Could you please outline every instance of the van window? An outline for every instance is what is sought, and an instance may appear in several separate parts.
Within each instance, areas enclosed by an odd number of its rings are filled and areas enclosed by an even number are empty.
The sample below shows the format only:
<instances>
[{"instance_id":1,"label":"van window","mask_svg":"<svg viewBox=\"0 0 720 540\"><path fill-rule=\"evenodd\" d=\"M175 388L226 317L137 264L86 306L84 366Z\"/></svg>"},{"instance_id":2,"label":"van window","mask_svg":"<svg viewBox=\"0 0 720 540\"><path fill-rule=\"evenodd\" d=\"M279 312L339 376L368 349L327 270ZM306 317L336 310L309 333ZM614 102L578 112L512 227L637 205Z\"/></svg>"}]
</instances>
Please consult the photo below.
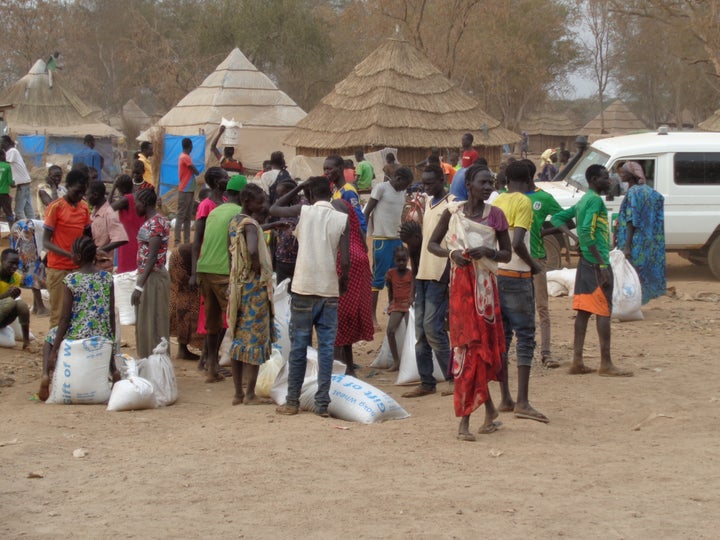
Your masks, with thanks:
<instances>
[{"instance_id":1,"label":"van window","mask_svg":"<svg viewBox=\"0 0 720 540\"><path fill-rule=\"evenodd\" d=\"M565 179L569 184L574 185L583 191L587 191L587 182L585 176L585 172L588 167L594 164L599 164L604 166L608 163L609 156L591 147L587 152L568 174Z\"/></svg>"},{"instance_id":2,"label":"van window","mask_svg":"<svg viewBox=\"0 0 720 540\"><path fill-rule=\"evenodd\" d=\"M674 180L677 185L720 185L720 153L687 152L689 153L676 153L674 157Z\"/></svg>"},{"instance_id":3,"label":"van window","mask_svg":"<svg viewBox=\"0 0 720 540\"><path fill-rule=\"evenodd\" d=\"M613 182L621 182L619 175L619 168L625 163L629 161L633 161L639 164L642 168L648 185L653 188L655 187L654 181L656 168L655 159L650 159L643 157L624 157L613 163L610 169L611 183L611 188ZM623 188L621 193L613 193L616 195L622 194L624 195L627 190Z\"/></svg>"}]
</instances>

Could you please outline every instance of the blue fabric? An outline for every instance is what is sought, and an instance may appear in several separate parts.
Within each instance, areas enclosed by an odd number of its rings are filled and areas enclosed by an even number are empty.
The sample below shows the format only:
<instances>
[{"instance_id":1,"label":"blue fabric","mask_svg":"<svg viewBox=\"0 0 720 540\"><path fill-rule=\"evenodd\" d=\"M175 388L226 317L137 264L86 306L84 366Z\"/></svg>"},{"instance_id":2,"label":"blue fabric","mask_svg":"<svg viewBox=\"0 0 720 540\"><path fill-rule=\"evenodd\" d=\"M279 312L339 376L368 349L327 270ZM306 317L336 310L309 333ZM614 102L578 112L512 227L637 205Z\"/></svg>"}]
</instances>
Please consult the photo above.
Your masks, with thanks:
<instances>
[{"instance_id":1,"label":"blue fabric","mask_svg":"<svg viewBox=\"0 0 720 540\"><path fill-rule=\"evenodd\" d=\"M666 263L664 225L664 197L645 183L631 186L621 204L618 217L617 244L619 249L624 250L627 242L627 232L628 223L632 223L635 229L633 236L629 260L638 273L642 288L642 303L646 304L650 300L666 294Z\"/></svg>"},{"instance_id":2,"label":"blue fabric","mask_svg":"<svg viewBox=\"0 0 720 540\"><path fill-rule=\"evenodd\" d=\"M318 388L315 398L315 406L320 407L327 407L330 402L329 394L332 371L334 347L337 331L337 320L338 298L334 297L324 297L293 294L291 300L291 319L290 323L291 349L288 361L288 385L287 404L292 405L298 405L305 374L307 359L307 347L311 344L312 328L316 328L318 343Z\"/></svg>"},{"instance_id":3,"label":"blue fabric","mask_svg":"<svg viewBox=\"0 0 720 540\"><path fill-rule=\"evenodd\" d=\"M206 139L205 135L187 136L169 135L165 135L164 140L163 157L160 170L160 181L159 194L162 196L177 188L179 183L178 172L178 160L182 151L182 141L185 137L191 139L193 144L191 155L192 160L200 173L204 172L205 164L205 157Z\"/></svg>"},{"instance_id":4,"label":"blue fabric","mask_svg":"<svg viewBox=\"0 0 720 540\"><path fill-rule=\"evenodd\" d=\"M45 135L22 135L17 137L17 147L24 159L26 163L30 163L34 167L39 167L43 166L43 158L45 147Z\"/></svg>"},{"instance_id":5,"label":"blue fabric","mask_svg":"<svg viewBox=\"0 0 720 540\"><path fill-rule=\"evenodd\" d=\"M498 275L497 278L506 344L506 350L509 350L514 331L517 341L516 346L518 366L531 366L535 347L535 314L534 287L532 278L518 278Z\"/></svg>"},{"instance_id":6,"label":"blue fabric","mask_svg":"<svg viewBox=\"0 0 720 540\"><path fill-rule=\"evenodd\" d=\"M445 321L448 310L449 285L431 280L416 280L416 286L415 302L416 360L422 386L431 389L435 389L436 381L433 375L433 351L443 373L447 378L450 355L450 345Z\"/></svg>"},{"instance_id":7,"label":"blue fabric","mask_svg":"<svg viewBox=\"0 0 720 540\"><path fill-rule=\"evenodd\" d=\"M390 269L395 267L394 260L394 252L397 247L403 245L402 240L398 239L373 239L373 273L372 288L375 292L384 289L386 274Z\"/></svg>"},{"instance_id":8,"label":"blue fabric","mask_svg":"<svg viewBox=\"0 0 720 540\"><path fill-rule=\"evenodd\" d=\"M457 201L468 201L468 194L465 179L467 168L460 168L456 173L453 178L450 188L449 192L454 195Z\"/></svg>"}]
</instances>

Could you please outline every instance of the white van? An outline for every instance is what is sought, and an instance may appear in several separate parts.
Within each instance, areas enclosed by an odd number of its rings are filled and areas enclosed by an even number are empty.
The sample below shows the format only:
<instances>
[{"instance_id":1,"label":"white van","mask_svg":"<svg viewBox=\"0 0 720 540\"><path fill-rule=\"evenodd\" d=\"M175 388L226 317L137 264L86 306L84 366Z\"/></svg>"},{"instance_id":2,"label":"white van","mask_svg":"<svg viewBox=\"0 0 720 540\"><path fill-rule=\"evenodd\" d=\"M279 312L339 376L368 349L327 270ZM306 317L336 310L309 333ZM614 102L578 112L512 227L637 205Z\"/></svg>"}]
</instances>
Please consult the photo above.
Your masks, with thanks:
<instances>
[{"instance_id":1,"label":"white van","mask_svg":"<svg viewBox=\"0 0 720 540\"><path fill-rule=\"evenodd\" d=\"M552 193L563 207L573 206L587 189L585 170L592 164L603 164L617 181L617 165L627 161L636 161L642 165L649 185L661 193L665 199L665 224L666 250L676 252L696 264L708 264L715 277L720 279L720 133L668 132L665 127L656 132L616 137L598 140L580 151L560 175L564 177L561 181L538 183L539 187ZM623 197L606 196L606 204L611 214L617 214Z\"/></svg>"}]
</instances>

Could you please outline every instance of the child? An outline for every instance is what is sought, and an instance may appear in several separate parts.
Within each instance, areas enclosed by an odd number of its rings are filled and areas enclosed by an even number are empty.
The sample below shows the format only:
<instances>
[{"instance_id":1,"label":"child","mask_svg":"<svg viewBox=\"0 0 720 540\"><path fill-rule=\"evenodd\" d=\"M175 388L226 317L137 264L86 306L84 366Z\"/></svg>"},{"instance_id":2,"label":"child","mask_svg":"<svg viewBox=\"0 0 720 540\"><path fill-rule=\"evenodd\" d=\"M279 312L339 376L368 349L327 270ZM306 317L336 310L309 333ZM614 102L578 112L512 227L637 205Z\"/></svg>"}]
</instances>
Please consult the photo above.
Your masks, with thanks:
<instances>
[{"instance_id":1,"label":"child","mask_svg":"<svg viewBox=\"0 0 720 540\"><path fill-rule=\"evenodd\" d=\"M135 207L135 193L133 180L129 175L123 174L117 177L108 199L113 209L117 212L121 223L125 229L129 241L117 249L117 273L123 273L137 270L137 256L138 250L137 235L144 222L144 218L136 214ZM116 190L120 196L115 198Z\"/></svg>"},{"instance_id":2,"label":"child","mask_svg":"<svg viewBox=\"0 0 720 540\"><path fill-rule=\"evenodd\" d=\"M393 360L393 364L388 371L398 371L400 360L396 339L396 331L402 320L407 321L409 309L412 303L414 295L414 284L412 272L408 269L409 253L408 249L401 245L396 248L393 253L395 268L390 269L386 275L386 283L389 298L387 336Z\"/></svg>"},{"instance_id":3,"label":"child","mask_svg":"<svg viewBox=\"0 0 720 540\"><path fill-rule=\"evenodd\" d=\"M231 220L229 228L229 247L231 255L230 290L228 305L228 327L234 333L230 354L235 394L232 403L251 405L268 403L254 393L260 365L271 357L272 343L276 341L273 312L271 301L272 289L272 262L270 252L263 238L263 230L259 223L250 216L262 214L266 206L266 194L257 184L247 184L239 196L243 211ZM243 369L248 371L247 393L242 392Z\"/></svg>"},{"instance_id":4,"label":"child","mask_svg":"<svg viewBox=\"0 0 720 540\"><path fill-rule=\"evenodd\" d=\"M294 273L297 259L298 247L297 239L293 233L298 222L298 218L294 216L285 218L285 222L289 225L287 227L279 229L276 234L275 251L275 268L278 285L288 278L292 281ZM297 187L297 182L291 179L284 181L278 185L276 192L278 199ZM287 203L290 206L301 204L300 197L297 196ZM288 291L292 287L289 284Z\"/></svg>"},{"instance_id":5,"label":"child","mask_svg":"<svg viewBox=\"0 0 720 540\"><path fill-rule=\"evenodd\" d=\"M87 236L81 236L72 244L72 259L79 267L76 271L70 272L63 281L64 285L63 301L59 324L48 332L43 350L43 371L39 395L40 400L45 401L49 395L49 385L56 361L60 345L65 338L75 340L98 336L114 340L115 332L115 318L113 278L111 273L98 270L95 266L95 261L97 249L92 239ZM110 369L114 381L118 381L120 377L115 367L114 360L111 358Z\"/></svg>"}]
</instances>

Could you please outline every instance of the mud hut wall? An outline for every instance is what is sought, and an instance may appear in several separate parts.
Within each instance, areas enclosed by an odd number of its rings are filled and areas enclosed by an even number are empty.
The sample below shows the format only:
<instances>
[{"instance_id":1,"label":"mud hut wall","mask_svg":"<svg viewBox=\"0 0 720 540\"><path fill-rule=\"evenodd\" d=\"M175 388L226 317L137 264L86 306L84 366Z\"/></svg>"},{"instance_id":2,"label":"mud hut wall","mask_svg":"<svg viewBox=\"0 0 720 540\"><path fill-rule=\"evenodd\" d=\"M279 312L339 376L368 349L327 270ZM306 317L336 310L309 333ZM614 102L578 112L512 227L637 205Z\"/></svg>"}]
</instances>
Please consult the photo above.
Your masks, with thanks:
<instances>
[{"instance_id":1,"label":"mud hut wall","mask_svg":"<svg viewBox=\"0 0 720 540\"><path fill-rule=\"evenodd\" d=\"M529 145L530 153L537 154L541 154L549 148L561 148L564 143L565 148L573 152L575 147L575 137L560 136L554 135L529 135ZM518 144L516 148L520 148Z\"/></svg>"}]
</instances>

